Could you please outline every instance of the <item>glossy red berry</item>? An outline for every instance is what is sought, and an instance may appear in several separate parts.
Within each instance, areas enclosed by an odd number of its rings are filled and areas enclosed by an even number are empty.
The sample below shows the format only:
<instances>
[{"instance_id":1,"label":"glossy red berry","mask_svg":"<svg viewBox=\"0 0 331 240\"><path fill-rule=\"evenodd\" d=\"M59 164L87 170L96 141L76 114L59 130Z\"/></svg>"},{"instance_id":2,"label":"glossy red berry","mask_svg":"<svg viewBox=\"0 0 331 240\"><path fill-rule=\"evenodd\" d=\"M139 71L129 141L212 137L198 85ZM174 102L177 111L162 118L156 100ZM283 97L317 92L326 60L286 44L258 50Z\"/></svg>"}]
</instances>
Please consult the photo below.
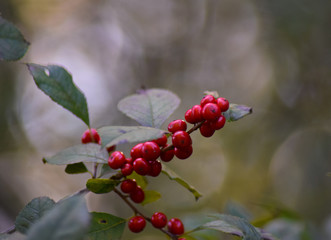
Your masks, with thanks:
<instances>
[{"instance_id":1,"label":"glossy red berry","mask_svg":"<svg viewBox=\"0 0 331 240\"><path fill-rule=\"evenodd\" d=\"M126 163L122 166L121 170L121 174L122 172L123 176L127 176L131 175L134 169L133 170L133 165L129 164L130 163Z\"/></svg>"},{"instance_id":2,"label":"glossy red berry","mask_svg":"<svg viewBox=\"0 0 331 240\"><path fill-rule=\"evenodd\" d=\"M201 126L199 130L200 130L201 135L205 137L210 137L214 134L215 130L212 126L211 122L207 121L205 121Z\"/></svg>"},{"instance_id":3,"label":"glossy red berry","mask_svg":"<svg viewBox=\"0 0 331 240\"><path fill-rule=\"evenodd\" d=\"M177 158L182 160L185 159L186 159L192 155L193 151L192 145L189 146L184 148L176 148L175 146L174 151L174 153Z\"/></svg>"},{"instance_id":4,"label":"glossy red berry","mask_svg":"<svg viewBox=\"0 0 331 240\"><path fill-rule=\"evenodd\" d=\"M204 96L200 102L201 107L202 107L208 103L216 103L216 100L214 96L210 95L205 95L207 96Z\"/></svg>"},{"instance_id":5,"label":"glossy red berry","mask_svg":"<svg viewBox=\"0 0 331 240\"><path fill-rule=\"evenodd\" d=\"M167 162L171 161L173 159L174 155L174 149L170 149L166 151L161 151L160 158L162 161ZM164 146L167 147L167 146L168 145Z\"/></svg>"},{"instance_id":6,"label":"glossy red berry","mask_svg":"<svg viewBox=\"0 0 331 240\"><path fill-rule=\"evenodd\" d=\"M226 122L226 119L222 114L217 121L213 122L211 122L210 126L211 124L211 126L214 130L218 130L224 127L224 126Z\"/></svg>"},{"instance_id":7,"label":"glossy red berry","mask_svg":"<svg viewBox=\"0 0 331 240\"><path fill-rule=\"evenodd\" d=\"M190 110L187 110L184 116L185 116L185 120L189 123L193 124L196 123L193 117L193 114L192 109L188 109Z\"/></svg>"},{"instance_id":8,"label":"glossy red berry","mask_svg":"<svg viewBox=\"0 0 331 240\"><path fill-rule=\"evenodd\" d=\"M178 131L186 131L187 127L187 126L186 122L180 119L172 121L168 125L168 131L172 133L174 133Z\"/></svg>"},{"instance_id":9,"label":"glossy red berry","mask_svg":"<svg viewBox=\"0 0 331 240\"><path fill-rule=\"evenodd\" d=\"M178 238L178 240L186 240L186 238Z\"/></svg>"},{"instance_id":10,"label":"glossy red berry","mask_svg":"<svg viewBox=\"0 0 331 240\"><path fill-rule=\"evenodd\" d=\"M178 235L180 235L184 233L184 226L181 220L177 218L173 218L169 220L167 225L168 227L168 231L173 234Z\"/></svg>"},{"instance_id":11,"label":"glossy red berry","mask_svg":"<svg viewBox=\"0 0 331 240\"><path fill-rule=\"evenodd\" d=\"M167 218L165 214L161 212L156 212L152 215L151 220L151 222L154 227L157 228L162 228L166 226L167 224Z\"/></svg>"},{"instance_id":12,"label":"glossy red berry","mask_svg":"<svg viewBox=\"0 0 331 240\"><path fill-rule=\"evenodd\" d=\"M87 129L82 135L81 138L81 142L84 144L93 142L96 143L101 144L101 139L97 131L95 130L97 129L92 128L91 129Z\"/></svg>"},{"instance_id":13,"label":"glossy red berry","mask_svg":"<svg viewBox=\"0 0 331 240\"><path fill-rule=\"evenodd\" d=\"M220 108L222 112L224 112L228 110L229 108L229 101L225 98L221 98L221 97L217 99L217 104Z\"/></svg>"},{"instance_id":14,"label":"glossy red berry","mask_svg":"<svg viewBox=\"0 0 331 240\"><path fill-rule=\"evenodd\" d=\"M191 145L192 143L191 137L190 136L187 132L183 131L178 131L174 133L172 137L172 143L174 146L175 147L180 148L184 148Z\"/></svg>"},{"instance_id":15,"label":"glossy red berry","mask_svg":"<svg viewBox=\"0 0 331 240\"><path fill-rule=\"evenodd\" d=\"M213 103L207 103L202 109L202 115L205 120L213 121L217 121L221 114L221 110L220 108L217 104Z\"/></svg>"},{"instance_id":16,"label":"glossy red berry","mask_svg":"<svg viewBox=\"0 0 331 240\"><path fill-rule=\"evenodd\" d=\"M133 202L138 203L142 203L145 198L145 194L143 190L140 186L138 186L131 192L130 193L130 198Z\"/></svg>"},{"instance_id":17,"label":"glossy red berry","mask_svg":"<svg viewBox=\"0 0 331 240\"><path fill-rule=\"evenodd\" d=\"M150 142L145 142L142 147L142 157L148 161L153 161L157 159L160 155L160 149L159 145L154 142Z\"/></svg>"},{"instance_id":18,"label":"glossy red berry","mask_svg":"<svg viewBox=\"0 0 331 240\"><path fill-rule=\"evenodd\" d=\"M143 158L139 158L135 159L133 163L133 167L134 171L140 175L144 175L148 174L149 170L150 172L150 167L148 161L147 161Z\"/></svg>"},{"instance_id":19,"label":"glossy red berry","mask_svg":"<svg viewBox=\"0 0 331 240\"><path fill-rule=\"evenodd\" d=\"M126 193L130 193L134 191L137 187L137 184L135 180L133 179L127 179L123 181L120 186L122 192Z\"/></svg>"},{"instance_id":20,"label":"glossy red berry","mask_svg":"<svg viewBox=\"0 0 331 240\"><path fill-rule=\"evenodd\" d=\"M132 165L134 160L135 159L130 158L126 158L126 163L128 163Z\"/></svg>"},{"instance_id":21,"label":"glossy red berry","mask_svg":"<svg viewBox=\"0 0 331 240\"><path fill-rule=\"evenodd\" d=\"M160 163L157 159L156 161L152 161L148 164L150 165L150 169L148 175L154 177L158 176L161 173L162 167L161 161Z\"/></svg>"},{"instance_id":22,"label":"glossy red berry","mask_svg":"<svg viewBox=\"0 0 331 240\"><path fill-rule=\"evenodd\" d=\"M195 123L196 123L200 122L204 120L202 116L202 107L199 105L194 105L192 108L192 115Z\"/></svg>"},{"instance_id":23,"label":"glossy red berry","mask_svg":"<svg viewBox=\"0 0 331 240\"><path fill-rule=\"evenodd\" d=\"M119 151L114 151L116 152L113 152L110 156L108 160L108 165L113 169L118 169L122 167L126 162L126 159L123 153Z\"/></svg>"},{"instance_id":24,"label":"glossy red berry","mask_svg":"<svg viewBox=\"0 0 331 240\"><path fill-rule=\"evenodd\" d=\"M131 231L135 233L139 233L140 232L145 228L146 224L146 219L141 216L135 216L131 218L128 222L128 226Z\"/></svg>"},{"instance_id":25,"label":"glossy red berry","mask_svg":"<svg viewBox=\"0 0 331 240\"><path fill-rule=\"evenodd\" d=\"M140 143L136 145L131 149L130 154L130 155L132 158L133 159L141 158L143 156L142 153L142 149L143 143Z\"/></svg>"},{"instance_id":26,"label":"glossy red berry","mask_svg":"<svg viewBox=\"0 0 331 240\"><path fill-rule=\"evenodd\" d=\"M154 143L155 141L156 145L157 143L159 147L164 147L167 143L167 136L164 134L163 136L157 139L153 140Z\"/></svg>"}]
</instances>

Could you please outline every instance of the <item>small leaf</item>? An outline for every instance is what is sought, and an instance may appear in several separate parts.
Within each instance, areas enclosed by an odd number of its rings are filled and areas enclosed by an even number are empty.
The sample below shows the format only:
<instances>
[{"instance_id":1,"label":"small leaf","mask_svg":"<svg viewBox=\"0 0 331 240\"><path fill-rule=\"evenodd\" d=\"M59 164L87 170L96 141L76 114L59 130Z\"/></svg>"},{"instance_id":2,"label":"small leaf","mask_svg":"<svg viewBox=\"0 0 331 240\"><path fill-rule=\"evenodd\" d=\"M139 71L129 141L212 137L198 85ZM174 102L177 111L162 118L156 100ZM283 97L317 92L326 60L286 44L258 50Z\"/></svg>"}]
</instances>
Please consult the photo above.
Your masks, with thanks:
<instances>
[{"instance_id":1,"label":"small leaf","mask_svg":"<svg viewBox=\"0 0 331 240\"><path fill-rule=\"evenodd\" d=\"M227 121L231 122L232 121L236 121L252 113L252 108L244 105L232 104L230 104L229 109L225 112L223 114L227 120Z\"/></svg>"},{"instance_id":2,"label":"small leaf","mask_svg":"<svg viewBox=\"0 0 331 240\"><path fill-rule=\"evenodd\" d=\"M160 137L164 134L164 131L159 129L147 127L135 126L106 126L108 127L103 127L97 130L99 134L102 139L102 145L105 146L109 146L121 144L125 143L144 142L152 139L156 139Z\"/></svg>"},{"instance_id":3,"label":"small leaf","mask_svg":"<svg viewBox=\"0 0 331 240\"><path fill-rule=\"evenodd\" d=\"M186 181L181 178L172 170L168 167L163 164L162 167L162 173L163 173L169 177L169 179L176 181L178 183L190 191L194 196L197 201L202 195L193 187L194 186L189 185Z\"/></svg>"},{"instance_id":4,"label":"small leaf","mask_svg":"<svg viewBox=\"0 0 331 240\"><path fill-rule=\"evenodd\" d=\"M159 192L151 190L144 190L145 195L145 199L144 200L141 204L144 206L145 205L156 201L160 199L161 198L161 194Z\"/></svg>"},{"instance_id":5,"label":"small leaf","mask_svg":"<svg viewBox=\"0 0 331 240\"><path fill-rule=\"evenodd\" d=\"M0 60L2 60L13 61L18 60L24 56L28 48L29 44L24 38L20 31L10 22L4 19L0 16Z\"/></svg>"},{"instance_id":6,"label":"small leaf","mask_svg":"<svg viewBox=\"0 0 331 240\"><path fill-rule=\"evenodd\" d=\"M118 105L118 109L129 117L135 120L144 126L159 128L165 121L175 110L179 106L180 100L175 94L167 90L161 89L149 89L147 90L142 90L137 94L132 95L125 98L120 101Z\"/></svg>"},{"instance_id":7,"label":"small leaf","mask_svg":"<svg viewBox=\"0 0 331 240\"><path fill-rule=\"evenodd\" d=\"M50 210L55 204L55 202L51 199L47 197L38 197L29 202L21 211L18 215L15 222L15 226L18 231L24 234L26 234L26 233L30 227L32 225Z\"/></svg>"},{"instance_id":8,"label":"small leaf","mask_svg":"<svg viewBox=\"0 0 331 240\"><path fill-rule=\"evenodd\" d=\"M29 229L26 240L80 240L84 237L87 232L90 222L90 215L87 210L87 208L84 197L80 195L76 195L63 200L58 203L46 214L36 223Z\"/></svg>"},{"instance_id":9,"label":"small leaf","mask_svg":"<svg viewBox=\"0 0 331 240\"><path fill-rule=\"evenodd\" d=\"M65 169L65 172L69 174L77 174L84 173L88 172L88 170L85 165L85 164L81 162L77 162L79 163L68 164Z\"/></svg>"},{"instance_id":10,"label":"small leaf","mask_svg":"<svg viewBox=\"0 0 331 240\"><path fill-rule=\"evenodd\" d=\"M27 64L29 70L35 82L39 89L40 89L54 101L71 112L75 115L82 120L89 126L89 117L87 104L86 99L84 95L77 87L72 80L72 76L63 68L59 66L53 65L44 66L35 64Z\"/></svg>"},{"instance_id":11,"label":"small leaf","mask_svg":"<svg viewBox=\"0 0 331 240\"><path fill-rule=\"evenodd\" d=\"M126 177L129 179L135 179L135 180L137 184L138 185L143 189L145 189L147 187L148 183L148 182L145 176L140 175L135 172L134 172L130 175Z\"/></svg>"},{"instance_id":12,"label":"small leaf","mask_svg":"<svg viewBox=\"0 0 331 240\"><path fill-rule=\"evenodd\" d=\"M44 158L44 162L46 162L50 164L60 165L64 165L82 162L103 163L103 164L107 163L109 155L106 149L102 148L101 147L100 145L92 143L88 143L90 144L82 144L71 147L70 147L59 152L55 155L51 157Z\"/></svg>"},{"instance_id":13,"label":"small leaf","mask_svg":"<svg viewBox=\"0 0 331 240\"><path fill-rule=\"evenodd\" d=\"M90 240L117 240L121 239L125 226L126 222L126 220L122 218L114 216L110 214L104 213L93 212L91 213L92 219L90 229L88 235Z\"/></svg>"},{"instance_id":14,"label":"small leaf","mask_svg":"<svg viewBox=\"0 0 331 240\"><path fill-rule=\"evenodd\" d=\"M109 179L102 179L98 178L96 179L89 179L86 184L86 186L90 191L94 193L99 194L107 193L113 190L120 182L115 180Z\"/></svg>"}]
</instances>

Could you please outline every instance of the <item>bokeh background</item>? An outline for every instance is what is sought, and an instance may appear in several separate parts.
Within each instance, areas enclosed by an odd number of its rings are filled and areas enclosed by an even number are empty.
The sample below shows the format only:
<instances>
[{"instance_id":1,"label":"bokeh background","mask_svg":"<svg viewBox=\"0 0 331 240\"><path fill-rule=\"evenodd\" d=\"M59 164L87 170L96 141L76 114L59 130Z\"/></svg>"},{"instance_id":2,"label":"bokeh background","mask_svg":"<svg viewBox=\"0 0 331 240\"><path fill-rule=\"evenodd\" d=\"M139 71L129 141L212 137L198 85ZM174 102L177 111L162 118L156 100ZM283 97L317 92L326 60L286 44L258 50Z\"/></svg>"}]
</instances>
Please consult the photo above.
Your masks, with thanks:
<instances>
[{"instance_id":1,"label":"bokeh background","mask_svg":"<svg viewBox=\"0 0 331 240\"><path fill-rule=\"evenodd\" d=\"M171 217L181 217L190 230L212 212L228 213L247 217L250 221L283 239L331 239L331 1L327 0L262 0L156 0L0 0L0 10L2 16L17 25L31 45L25 57L18 63L0 62L0 231L4 231L12 225L20 209L34 197L47 196L57 200L83 188L89 175L66 175L62 166L42 165L41 157L51 155L66 147L80 143L80 136L86 127L80 120L53 102L37 88L23 63L56 64L64 66L73 76L74 83L84 92L87 99L93 127L136 124L118 111L116 106L119 100L141 88L166 88L177 94L182 100L181 104L164 126L172 120L182 118L186 110L199 102L205 90L215 90L231 102L253 106L253 114L237 122L230 123L208 140L197 133L192 134L194 150L193 156L186 161L174 160L168 165L205 195L197 203L189 192L163 176L151 180L148 188L160 191L162 199L143 208L148 215L161 210ZM89 210L104 211L127 218L133 214L114 194L98 196L90 194L88 198ZM148 226L143 234L132 234L125 230L124 239L165 239L161 234ZM205 231L209 239L233 239L226 236Z\"/></svg>"}]
</instances>

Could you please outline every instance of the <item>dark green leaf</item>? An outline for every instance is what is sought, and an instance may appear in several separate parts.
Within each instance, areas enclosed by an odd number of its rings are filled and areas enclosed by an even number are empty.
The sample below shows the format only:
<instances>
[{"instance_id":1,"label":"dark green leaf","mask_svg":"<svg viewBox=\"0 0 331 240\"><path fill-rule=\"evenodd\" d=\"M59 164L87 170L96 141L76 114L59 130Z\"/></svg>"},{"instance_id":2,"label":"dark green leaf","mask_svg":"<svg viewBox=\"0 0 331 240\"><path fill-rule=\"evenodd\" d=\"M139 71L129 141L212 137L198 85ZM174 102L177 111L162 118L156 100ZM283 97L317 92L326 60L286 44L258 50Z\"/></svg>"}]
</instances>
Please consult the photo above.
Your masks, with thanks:
<instances>
[{"instance_id":1,"label":"dark green leaf","mask_svg":"<svg viewBox=\"0 0 331 240\"><path fill-rule=\"evenodd\" d=\"M53 65L44 66L35 64L27 64L29 70L37 86L47 95L55 102L62 106L71 112L82 120L89 126L89 117L87 103L84 95L77 87L72 80L72 76L63 68L59 66Z\"/></svg>"},{"instance_id":2,"label":"dark green leaf","mask_svg":"<svg viewBox=\"0 0 331 240\"><path fill-rule=\"evenodd\" d=\"M84 197L80 195L75 195L59 202L45 215L36 223L29 229L26 240L81 240L86 234L90 224L90 215L87 210L87 208Z\"/></svg>"},{"instance_id":3,"label":"dark green leaf","mask_svg":"<svg viewBox=\"0 0 331 240\"><path fill-rule=\"evenodd\" d=\"M50 164L60 165L64 165L82 162L102 163L105 164L108 162L108 158L109 156L107 150L103 148L102 149L100 145L93 143L90 143L86 144L82 144L71 147L70 147L59 152L55 155L51 157L44 158L44 162L46 162Z\"/></svg>"},{"instance_id":4,"label":"dark green leaf","mask_svg":"<svg viewBox=\"0 0 331 240\"><path fill-rule=\"evenodd\" d=\"M77 162L79 163L68 164L65 169L65 172L69 174L77 174L84 173L88 172L88 170L83 162Z\"/></svg>"},{"instance_id":5,"label":"dark green leaf","mask_svg":"<svg viewBox=\"0 0 331 240\"><path fill-rule=\"evenodd\" d=\"M229 122L238 120L252 113L252 108L244 105L232 104L230 104L229 109L225 112L223 114Z\"/></svg>"},{"instance_id":6,"label":"dark green leaf","mask_svg":"<svg viewBox=\"0 0 331 240\"><path fill-rule=\"evenodd\" d=\"M145 205L156 201L160 199L161 198L161 194L159 192L151 190L144 190L145 195L145 199L144 200L141 204L144 206Z\"/></svg>"},{"instance_id":7,"label":"dark green leaf","mask_svg":"<svg viewBox=\"0 0 331 240\"><path fill-rule=\"evenodd\" d=\"M145 176L140 175L135 172L134 172L130 175L126 177L130 179L135 179L135 180L137 184L138 185L143 189L145 189L147 187L148 183L148 182Z\"/></svg>"},{"instance_id":8,"label":"dark green leaf","mask_svg":"<svg viewBox=\"0 0 331 240\"><path fill-rule=\"evenodd\" d=\"M24 38L20 31L11 23L0 16L0 60L2 60L13 61L18 60L24 56L28 48L29 44Z\"/></svg>"},{"instance_id":9,"label":"dark green leaf","mask_svg":"<svg viewBox=\"0 0 331 240\"><path fill-rule=\"evenodd\" d=\"M55 204L55 202L51 199L47 197L38 197L29 202L21 211L18 215L15 222L15 226L18 231L24 234L26 234L26 233L30 227L32 225L50 210Z\"/></svg>"},{"instance_id":10,"label":"dark green leaf","mask_svg":"<svg viewBox=\"0 0 331 240\"><path fill-rule=\"evenodd\" d=\"M163 164L162 167L162 173L163 173L169 177L169 179L176 181L178 183L190 191L194 196L197 201L202 195L193 187L194 186L189 185L186 181L181 178L172 170L168 167Z\"/></svg>"},{"instance_id":11,"label":"dark green leaf","mask_svg":"<svg viewBox=\"0 0 331 240\"><path fill-rule=\"evenodd\" d=\"M126 221L125 219L111 215L112 214L93 212L91 213L92 217L92 220L90 228L88 235L90 240L120 240L125 227Z\"/></svg>"},{"instance_id":12,"label":"dark green leaf","mask_svg":"<svg viewBox=\"0 0 331 240\"><path fill-rule=\"evenodd\" d=\"M161 89L149 89L147 90L142 90L137 94L132 95L125 98L120 101L118 105L118 109L131 118L135 120L144 126L159 128L165 121L175 110L179 106L180 100L175 94L167 90Z\"/></svg>"},{"instance_id":13,"label":"dark green leaf","mask_svg":"<svg viewBox=\"0 0 331 240\"><path fill-rule=\"evenodd\" d=\"M108 127L103 127L97 130L99 134L102 139L102 145L105 146L109 146L127 143L142 142L147 141L152 139L156 139L160 137L164 134L164 131L159 129L147 127L135 126L106 126Z\"/></svg>"},{"instance_id":14,"label":"dark green leaf","mask_svg":"<svg viewBox=\"0 0 331 240\"><path fill-rule=\"evenodd\" d=\"M113 190L119 183L120 182L115 180L109 179L102 179L99 178L95 179L89 179L86 184L86 186L90 191L94 193L99 194L107 193Z\"/></svg>"}]
</instances>

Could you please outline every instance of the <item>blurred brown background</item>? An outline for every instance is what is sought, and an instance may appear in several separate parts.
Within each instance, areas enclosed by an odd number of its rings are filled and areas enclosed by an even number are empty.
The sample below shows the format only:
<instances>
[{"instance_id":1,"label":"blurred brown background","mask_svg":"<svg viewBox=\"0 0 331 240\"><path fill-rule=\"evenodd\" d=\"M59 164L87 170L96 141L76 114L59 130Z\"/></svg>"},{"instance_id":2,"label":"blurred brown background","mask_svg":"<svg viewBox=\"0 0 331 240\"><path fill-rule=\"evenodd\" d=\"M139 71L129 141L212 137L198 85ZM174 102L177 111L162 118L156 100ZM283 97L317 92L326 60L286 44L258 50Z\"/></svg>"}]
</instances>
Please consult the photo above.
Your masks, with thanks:
<instances>
[{"instance_id":1,"label":"blurred brown background","mask_svg":"<svg viewBox=\"0 0 331 240\"><path fill-rule=\"evenodd\" d=\"M164 211L171 217L181 217L189 230L201 219L200 215L211 212L245 213L252 222L269 216L277 218L263 227L284 239L331 239L331 100L331 0L310 1L306 0L251 1L229 0L142 0L138 1L130 0L0 0L0 11L2 16L17 25L31 45L27 54L19 63L0 63L0 200L0 232L11 226L20 209L33 198L45 195L57 200L84 187L89 175L71 176L64 174L63 167L44 165L41 161L43 156L53 154L66 147L80 143L80 137L85 128L83 123L67 111L55 104L37 88L23 63L56 64L64 66L73 76L73 80L86 95L93 127L109 125L132 125L136 123L123 116L116 108L118 101L143 86L150 88L166 88L176 93L182 100L180 106L165 125L172 119L182 118L186 110L199 102L205 90L216 90L231 102L253 106L253 114L242 120L227 125L210 139L205 139L197 133L193 134L194 155L186 161L174 160L168 164L205 195L196 203L190 193L163 176L152 180L149 188L161 191L162 199L145 207L145 212ZM127 218L131 216L130 210L113 194L101 196L88 195L90 211L104 211ZM144 234L125 233L124 239L164 239L158 232L149 227ZM298 217L285 218L278 216L270 209L285 209ZM207 239L219 239L219 236L211 236Z\"/></svg>"}]
</instances>

